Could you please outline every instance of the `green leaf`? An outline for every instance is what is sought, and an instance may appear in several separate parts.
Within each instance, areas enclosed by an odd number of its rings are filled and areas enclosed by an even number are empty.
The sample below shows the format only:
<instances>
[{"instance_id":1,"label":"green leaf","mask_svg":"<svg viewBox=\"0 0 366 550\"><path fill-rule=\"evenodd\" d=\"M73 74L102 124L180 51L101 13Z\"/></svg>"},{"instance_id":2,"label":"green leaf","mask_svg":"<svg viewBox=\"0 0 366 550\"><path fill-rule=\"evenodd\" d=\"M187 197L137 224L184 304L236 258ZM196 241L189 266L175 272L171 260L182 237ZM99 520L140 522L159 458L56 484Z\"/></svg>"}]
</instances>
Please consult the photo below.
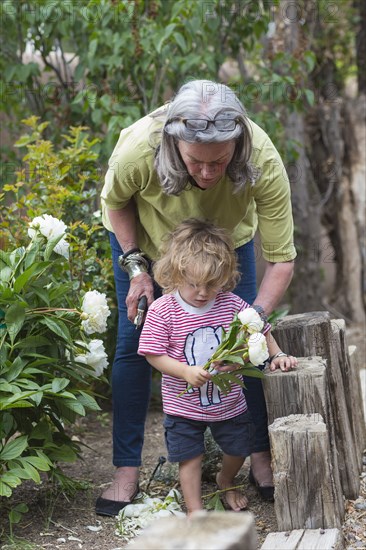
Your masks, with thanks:
<instances>
[{"instance_id":1,"label":"green leaf","mask_svg":"<svg viewBox=\"0 0 366 550\"><path fill-rule=\"evenodd\" d=\"M45 261L49 260L52 253L55 247L61 239L62 239L66 236L62 233L61 235L53 239L48 239L46 247L44 253L44 259ZM61 257L60 254L59 257Z\"/></svg>"},{"instance_id":2,"label":"green leaf","mask_svg":"<svg viewBox=\"0 0 366 550\"><path fill-rule=\"evenodd\" d=\"M31 396L28 398L33 402L34 402L37 407L41 402L43 398L44 393L40 391L35 393Z\"/></svg>"},{"instance_id":3,"label":"green leaf","mask_svg":"<svg viewBox=\"0 0 366 550\"><path fill-rule=\"evenodd\" d=\"M20 460L22 466L25 471L29 476L29 479L31 479L37 483L40 483L41 479L38 471L33 465L28 462L28 457L27 457L19 459L19 462Z\"/></svg>"},{"instance_id":4,"label":"green leaf","mask_svg":"<svg viewBox=\"0 0 366 550\"><path fill-rule=\"evenodd\" d=\"M52 392L57 393L58 393L68 386L70 382L71 381L65 378L54 378L52 382Z\"/></svg>"},{"instance_id":5,"label":"green leaf","mask_svg":"<svg viewBox=\"0 0 366 550\"><path fill-rule=\"evenodd\" d=\"M5 375L5 379L6 378L8 382L10 382L16 379L22 371L26 363L20 356L17 356L13 362Z\"/></svg>"},{"instance_id":6,"label":"green leaf","mask_svg":"<svg viewBox=\"0 0 366 550\"><path fill-rule=\"evenodd\" d=\"M10 497L12 493L12 491L10 487L6 484L1 481L1 478L0 480L0 496L5 497Z\"/></svg>"},{"instance_id":7,"label":"green leaf","mask_svg":"<svg viewBox=\"0 0 366 550\"><path fill-rule=\"evenodd\" d=\"M71 338L70 333L67 327L64 322L60 319L53 317L45 317L39 321L40 323L46 325L50 330L63 339L67 342L71 344Z\"/></svg>"},{"instance_id":8,"label":"green leaf","mask_svg":"<svg viewBox=\"0 0 366 550\"><path fill-rule=\"evenodd\" d=\"M315 96L313 91L309 89L305 89L304 91L306 99L307 99L309 105L312 106L314 105L315 101Z\"/></svg>"},{"instance_id":9,"label":"green leaf","mask_svg":"<svg viewBox=\"0 0 366 550\"><path fill-rule=\"evenodd\" d=\"M16 280L14 284L14 289L16 293L19 293L30 279L34 275L38 275L44 271L49 266L49 262L42 262L38 264L33 264L20 275Z\"/></svg>"},{"instance_id":10,"label":"green leaf","mask_svg":"<svg viewBox=\"0 0 366 550\"><path fill-rule=\"evenodd\" d=\"M23 459L25 460L30 464L36 468L41 471L46 471L50 470L50 466L49 462L38 456L39 457L32 456L28 456Z\"/></svg>"},{"instance_id":11,"label":"green leaf","mask_svg":"<svg viewBox=\"0 0 366 550\"><path fill-rule=\"evenodd\" d=\"M9 468L11 469L11 473L12 473L17 476L21 479L31 479L31 477L28 472L27 472L20 466L12 466L9 462L8 464Z\"/></svg>"},{"instance_id":12,"label":"green leaf","mask_svg":"<svg viewBox=\"0 0 366 550\"><path fill-rule=\"evenodd\" d=\"M0 279L2 283L6 283L10 281L12 274L12 270L10 267L6 266L2 268L0 272Z\"/></svg>"},{"instance_id":13,"label":"green leaf","mask_svg":"<svg viewBox=\"0 0 366 550\"><path fill-rule=\"evenodd\" d=\"M36 262L36 259L40 257L40 247L41 243L37 240L33 242L30 250L28 250L24 260L25 266L26 270Z\"/></svg>"},{"instance_id":14,"label":"green leaf","mask_svg":"<svg viewBox=\"0 0 366 550\"><path fill-rule=\"evenodd\" d=\"M13 344L17 335L21 329L23 325L25 317L25 308L19 304L15 303L8 308L6 312L5 318L5 322L7 326L7 330L9 334L12 344Z\"/></svg>"},{"instance_id":15,"label":"green leaf","mask_svg":"<svg viewBox=\"0 0 366 550\"><path fill-rule=\"evenodd\" d=\"M43 336L39 335L34 335L36 336L28 336L23 339L22 339L14 344L14 349L32 348L46 346L50 344L49 340Z\"/></svg>"},{"instance_id":16,"label":"green leaf","mask_svg":"<svg viewBox=\"0 0 366 550\"><path fill-rule=\"evenodd\" d=\"M225 509L221 501L219 492L216 492L210 499L207 503L205 507L208 510L224 511Z\"/></svg>"},{"instance_id":17,"label":"green leaf","mask_svg":"<svg viewBox=\"0 0 366 550\"><path fill-rule=\"evenodd\" d=\"M186 53L187 49L187 45L184 37L181 33L175 32L174 35L173 34L175 40L179 46L182 52L182 53Z\"/></svg>"},{"instance_id":18,"label":"green leaf","mask_svg":"<svg viewBox=\"0 0 366 550\"><path fill-rule=\"evenodd\" d=\"M161 39L157 42L156 49L158 53L161 53L161 50L164 43L170 36L176 27L176 24L174 23L169 25L165 28L165 29L164 33Z\"/></svg>"},{"instance_id":19,"label":"green leaf","mask_svg":"<svg viewBox=\"0 0 366 550\"><path fill-rule=\"evenodd\" d=\"M0 410L14 409L19 408L25 408L34 407L34 404L31 403L25 400L13 401L7 400L7 402L0 403Z\"/></svg>"},{"instance_id":20,"label":"green leaf","mask_svg":"<svg viewBox=\"0 0 366 550\"><path fill-rule=\"evenodd\" d=\"M14 488L20 484L21 482L20 478L13 473L15 472L11 472L7 471L2 474L0 478L1 482L7 483L10 487Z\"/></svg>"},{"instance_id":21,"label":"green leaf","mask_svg":"<svg viewBox=\"0 0 366 550\"><path fill-rule=\"evenodd\" d=\"M237 374L241 374L245 376L260 378L264 378L265 376L261 370L256 367L255 367L249 363L245 363L247 364L242 368L238 369L236 372Z\"/></svg>"},{"instance_id":22,"label":"green leaf","mask_svg":"<svg viewBox=\"0 0 366 550\"><path fill-rule=\"evenodd\" d=\"M22 515L27 512L28 512L28 507L25 503L20 503L11 509L8 516L9 518L9 522L13 524L15 524L19 523L22 518Z\"/></svg>"},{"instance_id":23,"label":"green leaf","mask_svg":"<svg viewBox=\"0 0 366 550\"><path fill-rule=\"evenodd\" d=\"M28 445L28 436L21 436L7 443L3 448L0 453L0 460L3 461L11 460L20 456L27 447Z\"/></svg>"},{"instance_id":24,"label":"green leaf","mask_svg":"<svg viewBox=\"0 0 366 550\"><path fill-rule=\"evenodd\" d=\"M70 446L66 445L62 445L62 446L51 449L48 454L51 459L51 460L56 461L69 462L73 462L78 458L76 453Z\"/></svg>"},{"instance_id":25,"label":"green leaf","mask_svg":"<svg viewBox=\"0 0 366 550\"><path fill-rule=\"evenodd\" d=\"M237 363L241 365L244 365L244 361L242 356L238 356L229 354L222 356L221 360L226 363L226 362L231 363Z\"/></svg>"},{"instance_id":26,"label":"green leaf","mask_svg":"<svg viewBox=\"0 0 366 550\"><path fill-rule=\"evenodd\" d=\"M96 39L92 39L89 45L89 54L90 58L93 58L96 52L98 45L98 40Z\"/></svg>"},{"instance_id":27,"label":"green leaf","mask_svg":"<svg viewBox=\"0 0 366 550\"><path fill-rule=\"evenodd\" d=\"M78 396L78 400L86 409L94 411L97 411L102 410L101 409L96 401L93 397L86 393L82 391L79 391L80 395Z\"/></svg>"}]
</instances>

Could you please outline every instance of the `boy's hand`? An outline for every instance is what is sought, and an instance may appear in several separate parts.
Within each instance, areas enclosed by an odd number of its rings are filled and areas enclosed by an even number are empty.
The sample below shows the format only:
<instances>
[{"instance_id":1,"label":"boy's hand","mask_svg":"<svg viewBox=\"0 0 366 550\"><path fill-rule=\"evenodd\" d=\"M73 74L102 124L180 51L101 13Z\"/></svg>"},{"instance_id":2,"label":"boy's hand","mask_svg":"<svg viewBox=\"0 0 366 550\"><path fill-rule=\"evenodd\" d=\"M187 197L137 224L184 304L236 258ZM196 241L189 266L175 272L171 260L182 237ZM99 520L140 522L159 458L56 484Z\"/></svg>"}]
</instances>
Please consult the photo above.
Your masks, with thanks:
<instances>
[{"instance_id":1,"label":"boy's hand","mask_svg":"<svg viewBox=\"0 0 366 550\"><path fill-rule=\"evenodd\" d=\"M200 387L204 385L208 381L212 378L208 371L199 366L191 365L186 365L184 369L184 378L188 384L194 387Z\"/></svg>"},{"instance_id":2,"label":"boy's hand","mask_svg":"<svg viewBox=\"0 0 366 550\"><path fill-rule=\"evenodd\" d=\"M229 372L235 371L236 370L242 366L238 363L232 363L228 364L223 361L216 361L210 364L213 369L215 369L216 373Z\"/></svg>"},{"instance_id":3,"label":"boy's hand","mask_svg":"<svg viewBox=\"0 0 366 550\"><path fill-rule=\"evenodd\" d=\"M297 366L298 362L296 357L289 355L287 356L280 356L273 359L269 366L269 370L272 371L276 371L274 370L279 369L284 372L291 370Z\"/></svg>"}]
</instances>

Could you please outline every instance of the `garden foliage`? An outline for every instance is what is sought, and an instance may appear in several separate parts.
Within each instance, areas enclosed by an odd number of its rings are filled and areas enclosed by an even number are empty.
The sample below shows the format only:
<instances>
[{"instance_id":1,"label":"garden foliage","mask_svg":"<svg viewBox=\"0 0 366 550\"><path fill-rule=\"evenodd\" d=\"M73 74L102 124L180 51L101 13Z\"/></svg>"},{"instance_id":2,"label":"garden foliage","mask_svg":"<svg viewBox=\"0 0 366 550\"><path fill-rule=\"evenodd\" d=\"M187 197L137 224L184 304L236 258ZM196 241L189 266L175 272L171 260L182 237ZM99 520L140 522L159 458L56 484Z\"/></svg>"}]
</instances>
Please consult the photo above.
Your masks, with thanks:
<instances>
[{"instance_id":1,"label":"garden foliage","mask_svg":"<svg viewBox=\"0 0 366 550\"><path fill-rule=\"evenodd\" d=\"M109 261L103 257L107 246L105 233L99 225L99 213L94 216L97 175L96 155L84 128L72 129L65 136L65 146L55 151L51 143L41 138L44 125L33 118L25 121L31 131L19 140L18 146L27 147L23 168L16 175L16 183L3 186L0 206L5 214L1 222L0 284L0 495L8 497L14 488L27 478L39 483L41 471L59 476L59 462L76 460L80 453L80 446L72 438L68 427L87 412L100 410L94 394L95 382L107 367L108 361L103 342L98 333L105 333L110 312L105 293L108 286Z\"/></svg>"}]
</instances>

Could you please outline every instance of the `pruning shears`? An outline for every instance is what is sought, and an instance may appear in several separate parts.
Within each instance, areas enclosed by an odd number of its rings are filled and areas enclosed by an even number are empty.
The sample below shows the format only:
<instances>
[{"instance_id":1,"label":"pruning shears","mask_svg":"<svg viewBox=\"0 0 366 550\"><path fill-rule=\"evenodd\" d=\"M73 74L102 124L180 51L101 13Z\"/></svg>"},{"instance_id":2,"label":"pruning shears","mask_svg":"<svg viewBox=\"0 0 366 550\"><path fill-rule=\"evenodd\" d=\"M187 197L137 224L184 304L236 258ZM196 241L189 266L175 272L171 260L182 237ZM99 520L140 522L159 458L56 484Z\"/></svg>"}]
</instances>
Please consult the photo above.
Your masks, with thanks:
<instances>
[{"instance_id":1,"label":"pruning shears","mask_svg":"<svg viewBox=\"0 0 366 550\"><path fill-rule=\"evenodd\" d=\"M143 319L147 309L147 299L145 295L143 295L143 296L139 298L137 309L137 315L135 316L134 323L136 327L136 329L140 328L143 322Z\"/></svg>"}]
</instances>

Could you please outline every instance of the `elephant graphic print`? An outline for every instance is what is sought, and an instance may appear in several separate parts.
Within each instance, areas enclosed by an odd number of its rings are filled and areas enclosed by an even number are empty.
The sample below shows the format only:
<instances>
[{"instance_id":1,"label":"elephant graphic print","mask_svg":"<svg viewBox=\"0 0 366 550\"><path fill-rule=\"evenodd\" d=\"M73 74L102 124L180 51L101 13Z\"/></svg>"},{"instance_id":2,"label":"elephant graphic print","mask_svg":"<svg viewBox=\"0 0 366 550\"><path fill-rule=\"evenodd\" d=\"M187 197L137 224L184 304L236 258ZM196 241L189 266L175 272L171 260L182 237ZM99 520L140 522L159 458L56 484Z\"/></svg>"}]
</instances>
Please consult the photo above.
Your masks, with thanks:
<instances>
[{"instance_id":1,"label":"elephant graphic print","mask_svg":"<svg viewBox=\"0 0 366 550\"><path fill-rule=\"evenodd\" d=\"M203 366L209 359L217 348L221 341L222 327L216 327L209 326L196 329L194 332L188 334L185 342L184 351L184 355L188 365L194 365ZM201 406L206 407L218 404L221 402L220 392L217 386L209 381L199 388L189 388L188 393L199 391L200 399Z\"/></svg>"}]
</instances>

